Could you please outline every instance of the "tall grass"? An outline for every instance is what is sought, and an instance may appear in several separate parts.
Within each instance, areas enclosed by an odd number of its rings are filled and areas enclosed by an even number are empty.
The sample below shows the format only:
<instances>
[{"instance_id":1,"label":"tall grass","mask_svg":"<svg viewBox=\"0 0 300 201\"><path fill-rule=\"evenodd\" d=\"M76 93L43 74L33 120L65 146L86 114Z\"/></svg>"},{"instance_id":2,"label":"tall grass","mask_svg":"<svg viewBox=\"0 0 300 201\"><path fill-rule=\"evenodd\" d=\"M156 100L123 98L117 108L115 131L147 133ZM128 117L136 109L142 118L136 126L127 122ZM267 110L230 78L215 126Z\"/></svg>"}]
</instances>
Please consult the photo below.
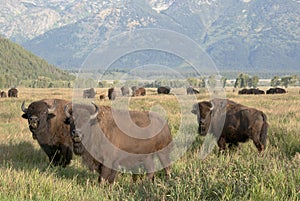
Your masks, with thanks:
<instances>
[{"instance_id":1,"label":"tall grass","mask_svg":"<svg viewBox=\"0 0 300 201\"><path fill-rule=\"evenodd\" d=\"M21 118L22 113L20 107L22 101L26 100L27 105L32 101L44 98L62 98L72 100L72 90L66 89L24 89L20 89L20 98L0 99L0 200L254 200L300 200L300 139L299 135L300 125L300 100L299 89L289 89L289 93L284 95L251 95L239 96L228 89L227 97L237 102L260 109L267 114L269 125L267 148L263 157L259 156L257 151L252 142L241 144L237 150L219 154L217 148L204 160L199 159L199 150L204 137L188 138L189 134L194 136L197 130L196 117L192 114L185 115L183 120L180 110L179 98L171 95L157 95L152 91L145 97L130 98L129 108L140 110L148 110L157 105L161 106L169 123L174 136L178 135L178 131L183 132L187 138L181 140L193 140L185 154L172 164L172 171L171 178L166 180L161 171L157 172L153 183L141 178L135 184L131 180L131 175L120 173L114 185L98 184L97 179L97 174L89 171L81 164L81 159L76 155L70 166L63 168L53 168L48 166L48 158L32 137L27 125L27 121ZM209 100L209 94L201 94L196 97L200 100ZM102 101L95 98L97 104L111 104L108 100ZM192 107L193 101L187 102L183 107ZM107 92L102 89L98 89L99 93Z\"/></svg>"}]
</instances>

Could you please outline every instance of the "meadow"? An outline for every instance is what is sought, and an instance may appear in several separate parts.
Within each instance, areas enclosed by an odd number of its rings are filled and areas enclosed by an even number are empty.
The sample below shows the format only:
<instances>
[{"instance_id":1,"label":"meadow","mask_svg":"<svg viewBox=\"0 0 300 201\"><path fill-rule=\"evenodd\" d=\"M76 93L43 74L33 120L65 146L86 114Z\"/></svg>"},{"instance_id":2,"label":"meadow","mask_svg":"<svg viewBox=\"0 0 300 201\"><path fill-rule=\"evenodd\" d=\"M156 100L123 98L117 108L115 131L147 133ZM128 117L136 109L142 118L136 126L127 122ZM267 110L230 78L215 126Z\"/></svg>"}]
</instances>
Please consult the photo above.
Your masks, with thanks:
<instances>
[{"instance_id":1,"label":"meadow","mask_svg":"<svg viewBox=\"0 0 300 201\"><path fill-rule=\"evenodd\" d=\"M204 161L200 159L199 154L204 137L188 138L188 136L195 136L197 131L196 116L190 113L185 115L182 120L182 111L190 111L194 101L210 100L210 94L204 92L198 95L194 99L184 100L184 109L179 103L181 98L171 95L157 95L154 89L147 89L148 96L142 97L130 98L128 105L130 109L141 110L147 110L151 109L159 111L163 110L175 138L179 131L185 135L190 142L186 152L171 165L171 177L167 181L160 170L156 173L154 182L149 182L143 177L133 184L130 173L120 173L115 183L111 185L104 183L100 185L97 181L97 174L89 171L86 167L82 165L80 157L75 156L70 165L65 168L49 167L47 157L32 136L28 128L27 121L21 117L22 113L20 106L25 99L27 106L33 101L45 98L60 98L72 100L73 89L43 89L19 88L19 98L0 98L0 201L13 200L68 200L72 201L91 200L212 200L244 200L251 201L262 200L267 201L300 200L300 99L299 88L289 88L287 94L277 95L239 95L230 88L226 89L226 97L239 103L262 110L267 115L269 125L267 146L263 156L259 156L257 150L251 141L240 145L236 151L228 151L220 155L216 146ZM97 89L98 94L93 102L97 104L114 105L108 100L100 101L98 95L106 92L107 89ZM184 90L181 97L184 99ZM184 122L184 126L180 125Z\"/></svg>"}]
</instances>

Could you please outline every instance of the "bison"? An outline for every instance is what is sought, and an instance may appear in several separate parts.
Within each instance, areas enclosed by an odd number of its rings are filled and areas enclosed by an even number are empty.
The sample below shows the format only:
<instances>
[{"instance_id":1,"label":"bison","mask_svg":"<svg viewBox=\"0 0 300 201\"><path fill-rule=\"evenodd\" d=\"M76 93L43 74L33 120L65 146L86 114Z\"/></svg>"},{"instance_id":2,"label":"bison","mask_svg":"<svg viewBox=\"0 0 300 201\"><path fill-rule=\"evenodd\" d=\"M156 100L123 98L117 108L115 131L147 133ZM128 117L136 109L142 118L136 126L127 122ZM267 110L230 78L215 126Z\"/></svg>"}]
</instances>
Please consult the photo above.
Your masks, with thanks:
<instances>
[{"instance_id":1,"label":"bison","mask_svg":"<svg viewBox=\"0 0 300 201\"><path fill-rule=\"evenodd\" d=\"M247 89L245 88L243 89L239 91L238 90L238 94L264 94L266 93L262 90L255 88Z\"/></svg>"},{"instance_id":2,"label":"bison","mask_svg":"<svg viewBox=\"0 0 300 201\"><path fill-rule=\"evenodd\" d=\"M169 94L171 90L171 89L172 88L168 87L161 86L157 88L157 93L160 94Z\"/></svg>"},{"instance_id":3,"label":"bison","mask_svg":"<svg viewBox=\"0 0 300 201\"><path fill-rule=\"evenodd\" d=\"M96 92L94 88L89 88L91 89L85 89L83 92L83 98L94 98L96 94Z\"/></svg>"},{"instance_id":4,"label":"bison","mask_svg":"<svg viewBox=\"0 0 300 201\"><path fill-rule=\"evenodd\" d=\"M286 90L282 88L277 87L275 88L271 88L266 91L266 94L281 94L286 93Z\"/></svg>"},{"instance_id":5,"label":"bison","mask_svg":"<svg viewBox=\"0 0 300 201\"><path fill-rule=\"evenodd\" d=\"M226 149L226 144L229 144L229 147L238 146L238 142L245 142L251 139L254 143L260 154L263 152L266 146L266 142L268 125L266 115L262 111L242 105L230 100L226 99L214 99L210 101L204 101L197 103L193 105L192 113L197 115L198 125L199 123L198 132L201 135L205 135L209 133L213 135L217 138L219 138L217 143L221 151ZM224 123L223 127L220 127L220 121L218 121L223 114L224 119Z\"/></svg>"},{"instance_id":6,"label":"bison","mask_svg":"<svg viewBox=\"0 0 300 201\"><path fill-rule=\"evenodd\" d=\"M124 87L121 87L122 96L129 96L129 88L126 86L122 86Z\"/></svg>"},{"instance_id":7,"label":"bison","mask_svg":"<svg viewBox=\"0 0 300 201\"><path fill-rule=\"evenodd\" d=\"M195 89L192 87L187 87L186 89L187 95L198 94L199 94L199 91Z\"/></svg>"},{"instance_id":8,"label":"bison","mask_svg":"<svg viewBox=\"0 0 300 201\"><path fill-rule=\"evenodd\" d=\"M133 95L131 96L145 96L146 94L146 89L142 87L140 87L138 88L133 91Z\"/></svg>"},{"instance_id":9,"label":"bison","mask_svg":"<svg viewBox=\"0 0 300 201\"><path fill-rule=\"evenodd\" d=\"M116 98L116 90L113 88L109 88L108 91L108 96L109 100L115 100Z\"/></svg>"},{"instance_id":10,"label":"bison","mask_svg":"<svg viewBox=\"0 0 300 201\"><path fill-rule=\"evenodd\" d=\"M5 91L1 91L0 96L2 98L6 98L7 96L6 92Z\"/></svg>"},{"instance_id":11,"label":"bison","mask_svg":"<svg viewBox=\"0 0 300 201\"><path fill-rule=\"evenodd\" d=\"M154 177L155 165L153 159L154 155L158 156L167 176L169 175L169 167L171 163L170 157L170 153L172 149L172 138L169 126L158 114L146 111L145 112L137 111L116 110L108 106L102 106L78 104L75 104L66 106L65 111L66 115L69 119L71 135L74 143L74 153L82 156L83 162L92 170L96 170L99 174L99 182L103 181L114 182L116 173L119 166L133 168L142 163L147 171L147 177L152 181ZM138 136L132 136L138 133Z\"/></svg>"},{"instance_id":12,"label":"bison","mask_svg":"<svg viewBox=\"0 0 300 201\"><path fill-rule=\"evenodd\" d=\"M73 143L71 138L69 134L69 126L65 124L66 117L64 112L64 108L68 101L59 99L44 99L38 101L32 102L26 109L25 105L25 101L22 103L21 108L24 113L22 117L28 120L29 128L32 133L33 139L37 140L39 144L42 149L47 155L49 159L50 164L55 166L59 166L66 167L70 162L72 158L73 152Z\"/></svg>"},{"instance_id":13,"label":"bison","mask_svg":"<svg viewBox=\"0 0 300 201\"><path fill-rule=\"evenodd\" d=\"M8 97L18 97L18 90L16 88L12 88L8 90Z\"/></svg>"}]
</instances>

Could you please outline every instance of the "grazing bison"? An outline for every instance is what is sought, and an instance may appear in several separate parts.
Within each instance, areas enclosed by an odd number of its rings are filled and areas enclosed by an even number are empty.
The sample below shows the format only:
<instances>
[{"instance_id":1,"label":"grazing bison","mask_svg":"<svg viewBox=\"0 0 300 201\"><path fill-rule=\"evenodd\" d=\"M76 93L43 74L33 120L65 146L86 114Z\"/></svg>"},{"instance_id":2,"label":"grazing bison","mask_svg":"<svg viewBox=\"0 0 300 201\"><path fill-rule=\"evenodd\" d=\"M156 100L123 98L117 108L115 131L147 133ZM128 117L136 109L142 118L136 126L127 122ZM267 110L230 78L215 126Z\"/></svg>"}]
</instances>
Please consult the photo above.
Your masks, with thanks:
<instances>
[{"instance_id":1,"label":"grazing bison","mask_svg":"<svg viewBox=\"0 0 300 201\"><path fill-rule=\"evenodd\" d=\"M238 90L238 94L241 94L239 95L244 94L264 94L266 93L262 90L254 88L248 89L245 88L243 89L239 91Z\"/></svg>"},{"instance_id":2,"label":"grazing bison","mask_svg":"<svg viewBox=\"0 0 300 201\"><path fill-rule=\"evenodd\" d=\"M282 88L277 87L275 88L271 88L266 91L266 94L281 94L286 93L286 90Z\"/></svg>"},{"instance_id":3,"label":"grazing bison","mask_svg":"<svg viewBox=\"0 0 300 201\"><path fill-rule=\"evenodd\" d=\"M109 88L108 91L108 96L109 100L115 100L116 98L116 90L113 88Z\"/></svg>"},{"instance_id":4,"label":"grazing bison","mask_svg":"<svg viewBox=\"0 0 300 201\"><path fill-rule=\"evenodd\" d=\"M0 96L2 98L6 98L7 96L6 92L5 91L1 91Z\"/></svg>"},{"instance_id":5,"label":"grazing bison","mask_svg":"<svg viewBox=\"0 0 300 201\"><path fill-rule=\"evenodd\" d=\"M16 88L12 88L8 90L8 97L18 97L18 90Z\"/></svg>"},{"instance_id":6,"label":"grazing bison","mask_svg":"<svg viewBox=\"0 0 300 201\"><path fill-rule=\"evenodd\" d=\"M94 88L89 88L91 89L85 89L83 92L83 98L94 98L96 94L96 92Z\"/></svg>"},{"instance_id":7,"label":"grazing bison","mask_svg":"<svg viewBox=\"0 0 300 201\"><path fill-rule=\"evenodd\" d=\"M265 148L266 144L267 133L268 125L266 115L262 111L239 104L227 99L214 99L210 101L204 101L197 103L193 105L192 113L196 114L199 126L198 131L200 135L205 135L208 133L212 134L216 137L221 136L218 140L218 145L221 150L225 150L227 142L231 148L233 145L237 147L239 142L245 142L251 139L254 143L259 152L262 153ZM218 130L219 124L218 120L222 114L225 119L224 125L219 131L222 133L218 134Z\"/></svg>"},{"instance_id":8,"label":"grazing bison","mask_svg":"<svg viewBox=\"0 0 300 201\"><path fill-rule=\"evenodd\" d=\"M137 166L142 163L147 171L147 176L151 181L154 177L155 165L153 159L154 155L158 156L167 176L169 175L169 166L171 162L169 155L172 147L172 136L168 124L159 116L155 113L135 111L115 110L107 106L103 106L76 104L65 107L66 116L69 118L71 135L74 143L74 153L82 156L83 162L92 170L96 170L99 174L99 183L103 180L113 183L119 166L132 168Z\"/></svg>"},{"instance_id":9,"label":"grazing bison","mask_svg":"<svg viewBox=\"0 0 300 201\"><path fill-rule=\"evenodd\" d=\"M69 102L64 100L58 99L43 99L43 100L32 102L26 109L25 104L25 100L22 104L21 108L24 113L22 116L23 118L28 119L29 128L32 133L33 139L37 140L39 144L43 150L48 156L50 164L52 164L55 166L60 166L64 167L69 164L72 158L72 154L73 146L72 140L69 134L69 126L65 124L66 117L64 113L64 107Z\"/></svg>"},{"instance_id":10,"label":"grazing bison","mask_svg":"<svg viewBox=\"0 0 300 201\"><path fill-rule=\"evenodd\" d=\"M129 93L129 88L126 86L122 86L124 87L121 87L122 96L129 96L130 92Z\"/></svg>"},{"instance_id":11,"label":"grazing bison","mask_svg":"<svg viewBox=\"0 0 300 201\"><path fill-rule=\"evenodd\" d=\"M172 88L168 87L161 86L157 88L157 93L160 94L169 94L171 90L171 89Z\"/></svg>"},{"instance_id":12,"label":"grazing bison","mask_svg":"<svg viewBox=\"0 0 300 201\"><path fill-rule=\"evenodd\" d=\"M138 88L133 91L133 95L131 96L145 96L146 94L146 89L142 87L140 87Z\"/></svg>"},{"instance_id":13,"label":"grazing bison","mask_svg":"<svg viewBox=\"0 0 300 201\"><path fill-rule=\"evenodd\" d=\"M199 91L195 89L192 87L187 87L186 91L187 93L187 95L198 94L199 94Z\"/></svg>"}]
</instances>

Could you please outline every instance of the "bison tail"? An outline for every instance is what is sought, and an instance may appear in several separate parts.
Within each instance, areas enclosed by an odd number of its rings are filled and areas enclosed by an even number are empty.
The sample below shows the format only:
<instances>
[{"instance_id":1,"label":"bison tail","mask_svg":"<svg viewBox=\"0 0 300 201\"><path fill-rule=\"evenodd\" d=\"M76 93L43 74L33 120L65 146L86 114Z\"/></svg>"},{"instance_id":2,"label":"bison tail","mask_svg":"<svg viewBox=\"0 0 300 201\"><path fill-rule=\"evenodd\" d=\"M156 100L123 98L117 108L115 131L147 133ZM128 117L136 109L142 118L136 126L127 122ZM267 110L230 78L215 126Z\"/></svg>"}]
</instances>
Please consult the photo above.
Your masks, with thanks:
<instances>
[{"instance_id":1,"label":"bison tail","mask_svg":"<svg viewBox=\"0 0 300 201\"><path fill-rule=\"evenodd\" d=\"M260 140L263 145L264 145L264 149L266 147L267 133L268 127L267 118L265 114L263 112L262 114L264 123L263 124L260 134Z\"/></svg>"}]
</instances>

